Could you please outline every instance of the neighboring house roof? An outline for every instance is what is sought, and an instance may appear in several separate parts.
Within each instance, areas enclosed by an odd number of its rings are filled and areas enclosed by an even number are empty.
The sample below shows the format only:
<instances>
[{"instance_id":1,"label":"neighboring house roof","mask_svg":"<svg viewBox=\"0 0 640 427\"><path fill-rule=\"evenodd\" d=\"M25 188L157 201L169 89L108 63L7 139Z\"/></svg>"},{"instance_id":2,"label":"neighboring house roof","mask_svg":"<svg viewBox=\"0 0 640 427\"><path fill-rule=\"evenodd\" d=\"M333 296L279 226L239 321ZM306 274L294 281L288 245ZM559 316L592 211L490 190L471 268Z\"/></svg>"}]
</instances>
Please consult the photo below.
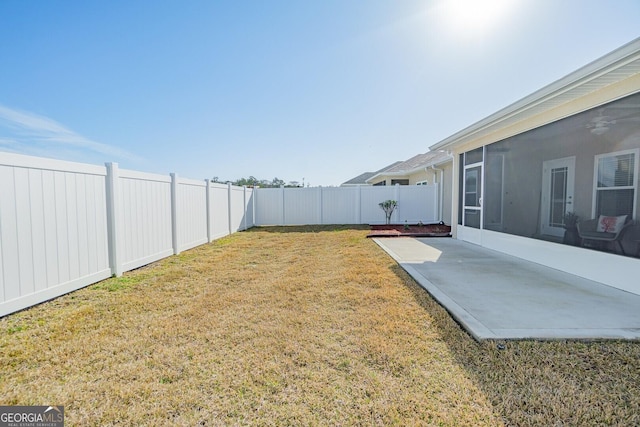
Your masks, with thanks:
<instances>
[{"instance_id":1,"label":"neighboring house roof","mask_svg":"<svg viewBox=\"0 0 640 427\"><path fill-rule=\"evenodd\" d=\"M417 155L403 162L399 162L393 166L377 173L368 178L366 182L370 183L376 179L385 176L406 176L420 171L431 166L436 166L451 161L451 157L447 152L441 151L430 151L425 153Z\"/></svg>"},{"instance_id":2,"label":"neighboring house roof","mask_svg":"<svg viewBox=\"0 0 640 427\"><path fill-rule=\"evenodd\" d=\"M636 79L640 77L640 37L600 58L553 83L514 103L476 123L431 146L431 150L448 149L486 136L498 131L503 131L501 138L511 136L531 129L523 129L515 125L535 116L584 97L609 85L621 82L626 79ZM580 112L559 108L554 115L540 116L535 128L550 123ZM600 104L596 104L583 109L590 109ZM617 96L626 96L630 93L623 93ZM609 102L614 99L609 99L600 103Z\"/></svg>"},{"instance_id":3,"label":"neighboring house roof","mask_svg":"<svg viewBox=\"0 0 640 427\"><path fill-rule=\"evenodd\" d=\"M341 184L342 186L357 185L367 185L366 180L375 174L375 172L366 172L345 182Z\"/></svg>"},{"instance_id":4,"label":"neighboring house roof","mask_svg":"<svg viewBox=\"0 0 640 427\"><path fill-rule=\"evenodd\" d=\"M401 161L398 161L386 166L379 170L375 172L366 172L345 182L341 184L341 186L364 185L371 185L366 181L370 178L379 173L395 166L401 163Z\"/></svg>"}]
</instances>

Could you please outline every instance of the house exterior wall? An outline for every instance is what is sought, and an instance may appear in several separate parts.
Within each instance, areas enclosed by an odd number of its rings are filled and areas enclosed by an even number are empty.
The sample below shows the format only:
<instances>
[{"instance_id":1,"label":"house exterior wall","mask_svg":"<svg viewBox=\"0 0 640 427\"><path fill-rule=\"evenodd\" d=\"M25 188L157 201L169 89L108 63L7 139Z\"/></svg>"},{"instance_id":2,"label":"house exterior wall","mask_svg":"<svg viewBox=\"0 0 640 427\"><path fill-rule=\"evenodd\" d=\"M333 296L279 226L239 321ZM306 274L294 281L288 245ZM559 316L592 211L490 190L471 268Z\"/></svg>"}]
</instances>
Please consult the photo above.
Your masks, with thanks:
<instances>
[{"instance_id":1,"label":"house exterior wall","mask_svg":"<svg viewBox=\"0 0 640 427\"><path fill-rule=\"evenodd\" d=\"M543 126L602 105L640 91L640 73L629 78L596 91L576 100L546 111L510 126L506 127L453 147L451 152L454 158L453 164L452 201L451 209L453 218L458 218L458 193L460 168L459 155L477 148L501 141L513 136L520 135L530 130L537 129ZM593 168L589 171L583 164L579 169L593 174ZM451 232L456 234L455 227Z\"/></svg>"},{"instance_id":2,"label":"house exterior wall","mask_svg":"<svg viewBox=\"0 0 640 427\"><path fill-rule=\"evenodd\" d=\"M640 212L640 181L638 170L640 154L640 73L574 100L539 113L519 122L467 140L457 145L452 145L453 162L451 211L453 218L453 236L513 254L616 287L640 294L640 285L630 283L629 279L640 267L638 241L640 237L640 226L630 227L622 243L627 256L613 254L614 247L606 247L608 252L562 245L562 237L546 235L541 228L543 211L543 165L555 159L572 159L575 163L575 180L572 210L583 220L597 218L596 187L598 187L598 156L631 153L634 160L633 186L635 192L630 214L636 221ZM479 147L485 147L482 203L483 221L482 231L462 226L460 214L462 169L461 155ZM615 111L615 122L603 135L593 135L588 127L598 115L608 115L613 106ZM560 247L554 259L549 257L549 245ZM621 207L607 206L607 210L613 212ZM502 165L502 170L496 172L497 165Z\"/></svg>"},{"instance_id":3,"label":"house exterior wall","mask_svg":"<svg viewBox=\"0 0 640 427\"><path fill-rule=\"evenodd\" d=\"M433 177L433 173L430 171L421 170L407 175L410 185L415 185L422 182L427 181L429 185L435 182Z\"/></svg>"},{"instance_id":4,"label":"house exterior wall","mask_svg":"<svg viewBox=\"0 0 640 427\"><path fill-rule=\"evenodd\" d=\"M453 161L439 167L443 170L443 179L441 188L442 190L442 219L446 224L451 225L455 223L454 217L452 215L452 196L454 173Z\"/></svg>"},{"instance_id":5,"label":"house exterior wall","mask_svg":"<svg viewBox=\"0 0 640 427\"><path fill-rule=\"evenodd\" d=\"M415 185L421 182L427 181L429 185L436 182L435 171L429 169L425 171L424 169L412 173L408 173L403 175L382 176L375 180L370 184L375 185L381 182L385 182L384 186L385 185L393 185L392 182L394 180L409 179L409 185Z\"/></svg>"},{"instance_id":6,"label":"house exterior wall","mask_svg":"<svg viewBox=\"0 0 640 427\"><path fill-rule=\"evenodd\" d=\"M492 173L492 159L500 159L495 164L504 163L503 170L499 170L500 164L493 169L498 171L493 175L503 175L503 182L492 187L503 187L495 197L490 190L492 186L487 180L484 194L485 228L523 236L544 236L544 230L540 229L540 215L544 209L544 198L541 189L543 178L543 166L546 162L558 159L573 159L575 163L572 206L566 210L576 213L582 220L592 218L595 213L594 184L595 162L596 156L622 152L640 148L637 132L633 127L624 127L622 122L614 126L606 135L594 136L584 126L586 117L578 115L553 124L486 146L485 157L485 177ZM487 216L487 210L493 205L501 205L502 209L493 209L497 212L503 211L503 221L491 221ZM638 197L631 212L611 212L611 214L632 214L638 211ZM634 252L634 241L625 242L629 252ZM487 222L500 224L494 227L487 227ZM640 96L636 97L640 106Z\"/></svg>"},{"instance_id":7,"label":"house exterior wall","mask_svg":"<svg viewBox=\"0 0 640 427\"><path fill-rule=\"evenodd\" d=\"M409 175L399 175L397 176L393 176L381 177L373 181L370 185L379 186L392 186L396 184L396 181L409 180L407 184L399 184L402 185L415 185L416 181L412 180Z\"/></svg>"}]
</instances>

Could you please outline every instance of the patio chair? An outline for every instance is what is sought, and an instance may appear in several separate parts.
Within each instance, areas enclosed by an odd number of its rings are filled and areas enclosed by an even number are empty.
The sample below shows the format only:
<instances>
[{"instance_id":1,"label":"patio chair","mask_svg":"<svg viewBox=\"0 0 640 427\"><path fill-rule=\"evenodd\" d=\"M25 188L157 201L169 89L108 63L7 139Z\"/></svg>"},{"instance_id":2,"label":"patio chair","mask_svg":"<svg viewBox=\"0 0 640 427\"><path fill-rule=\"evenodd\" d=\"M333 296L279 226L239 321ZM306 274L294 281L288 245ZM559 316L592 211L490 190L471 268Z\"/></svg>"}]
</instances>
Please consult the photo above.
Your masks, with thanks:
<instances>
[{"instance_id":1,"label":"patio chair","mask_svg":"<svg viewBox=\"0 0 640 427\"><path fill-rule=\"evenodd\" d=\"M599 248L606 244L611 246L616 253L616 244L623 255L627 255L621 242L625 232L633 223L626 214L622 220L622 216L618 217L612 217L600 216L599 218L578 222L577 226L578 234L582 241L582 246L590 246L594 245ZM608 219L616 218L624 223L621 226L607 227L598 226L599 223L606 223ZM606 231L598 231L603 229Z\"/></svg>"}]
</instances>

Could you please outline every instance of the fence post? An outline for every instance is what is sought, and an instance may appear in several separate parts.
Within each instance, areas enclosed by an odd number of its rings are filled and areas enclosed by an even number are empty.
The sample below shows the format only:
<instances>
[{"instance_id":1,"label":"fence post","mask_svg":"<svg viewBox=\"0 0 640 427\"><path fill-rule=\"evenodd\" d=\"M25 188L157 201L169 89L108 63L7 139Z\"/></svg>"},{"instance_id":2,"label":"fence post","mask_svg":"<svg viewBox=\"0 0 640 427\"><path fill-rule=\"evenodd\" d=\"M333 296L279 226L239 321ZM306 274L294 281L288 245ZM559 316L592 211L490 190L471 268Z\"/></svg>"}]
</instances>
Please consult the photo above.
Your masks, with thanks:
<instances>
[{"instance_id":1,"label":"fence post","mask_svg":"<svg viewBox=\"0 0 640 427\"><path fill-rule=\"evenodd\" d=\"M256 206L257 192L257 188L254 187L251 192L251 198L250 198L252 209L252 222L251 227L257 226L256 225Z\"/></svg>"},{"instance_id":2,"label":"fence post","mask_svg":"<svg viewBox=\"0 0 640 427\"><path fill-rule=\"evenodd\" d=\"M107 174L106 179L106 192L107 198L106 202L107 214L107 226L110 267L112 275L119 277L123 274L123 270L122 263L120 259L119 244L118 245L120 227L119 226L119 169L117 163L106 163Z\"/></svg>"},{"instance_id":3,"label":"fence post","mask_svg":"<svg viewBox=\"0 0 640 427\"><path fill-rule=\"evenodd\" d=\"M355 197L356 205L356 224L360 224L362 223L361 210L361 193L362 189L360 185L356 186L356 199Z\"/></svg>"},{"instance_id":4,"label":"fence post","mask_svg":"<svg viewBox=\"0 0 640 427\"><path fill-rule=\"evenodd\" d=\"M397 202L397 206L394 213L395 217L395 223L398 224L401 222L400 210L401 206L400 195L400 184L395 184L394 193L394 198Z\"/></svg>"},{"instance_id":5,"label":"fence post","mask_svg":"<svg viewBox=\"0 0 640 427\"><path fill-rule=\"evenodd\" d=\"M227 183L228 192L227 197L228 195L228 227L229 235L233 234L232 227L232 185L231 183Z\"/></svg>"},{"instance_id":6,"label":"fence post","mask_svg":"<svg viewBox=\"0 0 640 427\"><path fill-rule=\"evenodd\" d=\"M244 213L243 218L243 230L247 230L247 188L245 184L243 187L243 209Z\"/></svg>"},{"instance_id":7,"label":"fence post","mask_svg":"<svg viewBox=\"0 0 640 427\"><path fill-rule=\"evenodd\" d=\"M280 186L281 190L281 198L282 202L281 209L282 207L281 213L282 211L281 218L281 224L282 226L286 225L285 222L286 217L285 216L285 189L284 185L282 185Z\"/></svg>"},{"instance_id":8,"label":"fence post","mask_svg":"<svg viewBox=\"0 0 640 427\"><path fill-rule=\"evenodd\" d=\"M323 199L322 188L320 185L318 188L318 212L319 224L324 224L323 217Z\"/></svg>"},{"instance_id":9,"label":"fence post","mask_svg":"<svg viewBox=\"0 0 640 427\"><path fill-rule=\"evenodd\" d=\"M212 212L211 205L211 199L210 195L211 189L211 181L208 179L205 180L206 186L206 213L207 235L207 239L210 244L212 240L212 235L211 212Z\"/></svg>"},{"instance_id":10,"label":"fence post","mask_svg":"<svg viewBox=\"0 0 640 427\"><path fill-rule=\"evenodd\" d=\"M178 178L176 173L171 173L171 206L172 228L172 239L173 251L175 255L180 253L179 247L178 236L178 211L177 206Z\"/></svg>"}]
</instances>

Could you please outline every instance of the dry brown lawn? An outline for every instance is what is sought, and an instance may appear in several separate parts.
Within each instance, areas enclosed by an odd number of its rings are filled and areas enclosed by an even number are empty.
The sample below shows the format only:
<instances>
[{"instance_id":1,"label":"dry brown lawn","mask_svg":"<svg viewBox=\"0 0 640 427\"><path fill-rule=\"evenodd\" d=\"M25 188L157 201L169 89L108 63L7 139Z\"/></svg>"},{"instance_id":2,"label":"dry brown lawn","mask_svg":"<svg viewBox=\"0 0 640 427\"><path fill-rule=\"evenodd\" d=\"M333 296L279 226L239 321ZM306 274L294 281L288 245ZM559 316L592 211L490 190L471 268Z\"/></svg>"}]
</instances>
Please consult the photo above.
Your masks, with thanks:
<instances>
[{"instance_id":1,"label":"dry brown lawn","mask_svg":"<svg viewBox=\"0 0 640 427\"><path fill-rule=\"evenodd\" d=\"M324 227L257 228L230 236L32 308L0 319L0 405L64 405L67 425L465 425L640 425L640 342L507 342L505 350L498 350L496 342L475 343L397 264L366 237L366 228Z\"/></svg>"}]
</instances>

